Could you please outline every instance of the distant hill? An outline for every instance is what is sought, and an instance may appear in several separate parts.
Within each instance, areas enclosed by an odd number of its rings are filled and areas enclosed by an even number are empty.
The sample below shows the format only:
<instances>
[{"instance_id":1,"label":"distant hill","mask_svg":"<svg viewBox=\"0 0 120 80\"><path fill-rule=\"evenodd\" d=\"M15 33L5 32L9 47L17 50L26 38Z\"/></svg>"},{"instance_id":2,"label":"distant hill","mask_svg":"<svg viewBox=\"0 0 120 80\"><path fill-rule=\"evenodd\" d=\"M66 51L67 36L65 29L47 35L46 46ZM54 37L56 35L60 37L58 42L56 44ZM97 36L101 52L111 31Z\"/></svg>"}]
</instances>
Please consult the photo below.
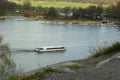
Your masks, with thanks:
<instances>
[{"instance_id":1,"label":"distant hill","mask_svg":"<svg viewBox=\"0 0 120 80\"><path fill-rule=\"evenodd\" d=\"M58 1L71 2L75 2L88 3L93 3L104 4L102 3L107 4L114 4L118 2L119 1L120 1L120 0L33 0L34 1Z\"/></svg>"},{"instance_id":2,"label":"distant hill","mask_svg":"<svg viewBox=\"0 0 120 80\"><path fill-rule=\"evenodd\" d=\"M55 1L58 2L59 1L59 2L80 2L80 3L95 3L95 4L97 3L97 4L114 4L117 3L118 1L120 1L120 0L30 0L30 1L48 1L51 2L54 1L55 2ZM10 0L10 1L23 1L23 0ZM9 1L9 0L8 0Z\"/></svg>"}]
</instances>

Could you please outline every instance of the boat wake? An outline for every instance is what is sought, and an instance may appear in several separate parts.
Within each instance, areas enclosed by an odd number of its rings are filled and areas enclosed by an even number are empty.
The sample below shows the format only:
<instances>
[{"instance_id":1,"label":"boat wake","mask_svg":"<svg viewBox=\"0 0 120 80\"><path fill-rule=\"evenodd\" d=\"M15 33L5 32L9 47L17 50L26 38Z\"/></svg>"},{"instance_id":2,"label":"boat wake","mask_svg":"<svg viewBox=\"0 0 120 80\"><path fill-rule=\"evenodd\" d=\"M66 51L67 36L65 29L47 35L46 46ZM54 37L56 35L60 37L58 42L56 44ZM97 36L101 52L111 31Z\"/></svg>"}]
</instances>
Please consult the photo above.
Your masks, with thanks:
<instances>
[{"instance_id":1,"label":"boat wake","mask_svg":"<svg viewBox=\"0 0 120 80\"><path fill-rule=\"evenodd\" d=\"M35 52L34 51L33 49L11 49L11 51L10 51L12 55L20 54L25 53Z\"/></svg>"}]
</instances>

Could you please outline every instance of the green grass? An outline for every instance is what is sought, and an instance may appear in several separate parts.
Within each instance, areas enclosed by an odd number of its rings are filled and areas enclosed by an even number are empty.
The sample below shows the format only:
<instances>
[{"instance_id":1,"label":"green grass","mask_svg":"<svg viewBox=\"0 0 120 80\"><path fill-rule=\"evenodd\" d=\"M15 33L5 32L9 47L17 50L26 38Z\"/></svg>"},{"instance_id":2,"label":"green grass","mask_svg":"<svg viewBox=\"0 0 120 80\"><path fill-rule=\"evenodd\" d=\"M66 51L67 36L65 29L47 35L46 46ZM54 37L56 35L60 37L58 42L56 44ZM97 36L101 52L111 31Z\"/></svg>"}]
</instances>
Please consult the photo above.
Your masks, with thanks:
<instances>
[{"instance_id":1,"label":"green grass","mask_svg":"<svg viewBox=\"0 0 120 80\"><path fill-rule=\"evenodd\" d=\"M44 68L41 70L34 73L31 73L21 76L14 75L10 76L8 80L30 80L38 78L44 78L45 75L50 72L57 72L55 70L49 67L45 67L47 68Z\"/></svg>"},{"instance_id":2,"label":"green grass","mask_svg":"<svg viewBox=\"0 0 120 80\"><path fill-rule=\"evenodd\" d=\"M80 7L85 8L91 5L95 5L96 7L96 4L89 4L79 3L65 2L37 2L39 3L33 2L32 5L35 6L49 7L61 8L68 7L75 8L79 8Z\"/></svg>"},{"instance_id":3,"label":"green grass","mask_svg":"<svg viewBox=\"0 0 120 80\"><path fill-rule=\"evenodd\" d=\"M111 46L99 48L95 50L97 52L93 53L92 57L98 57L104 55L110 54L120 50L120 42L115 42L117 43L113 43Z\"/></svg>"},{"instance_id":4,"label":"green grass","mask_svg":"<svg viewBox=\"0 0 120 80\"><path fill-rule=\"evenodd\" d=\"M32 6L36 6L49 7L47 8L51 7L60 8L68 7L73 8L77 8L81 7L82 8L86 8L93 5L96 6L97 6L97 4L87 3L80 3L66 2L50 2L36 1L31 1ZM15 3L23 5L24 4L20 1L14 1ZM108 7L108 5L103 5L103 7ZM8 0L11 1L13 2L13 0Z\"/></svg>"},{"instance_id":5,"label":"green grass","mask_svg":"<svg viewBox=\"0 0 120 80\"><path fill-rule=\"evenodd\" d=\"M21 75L13 75L8 78L8 80L28 80L39 79L37 78L43 79L47 73L52 72L58 72L50 67L48 67L41 69L41 70L34 73L31 73L24 75L19 76ZM66 68L75 69L79 69L81 67L79 65L75 64L71 65L59 66L62 68Z\"/></svg>"},{"instance_id":6,"label":"green grass","mask_svg":"<svg viewBox=\"0 0 120 80\"><path fill-rule=\"evenodd\" d=\"M69 65L59 66L62 68L66 68L75 69L79 69L80 67L80 66L76 64L71 64L73 65Z\"/></svg>"}]
</instances>

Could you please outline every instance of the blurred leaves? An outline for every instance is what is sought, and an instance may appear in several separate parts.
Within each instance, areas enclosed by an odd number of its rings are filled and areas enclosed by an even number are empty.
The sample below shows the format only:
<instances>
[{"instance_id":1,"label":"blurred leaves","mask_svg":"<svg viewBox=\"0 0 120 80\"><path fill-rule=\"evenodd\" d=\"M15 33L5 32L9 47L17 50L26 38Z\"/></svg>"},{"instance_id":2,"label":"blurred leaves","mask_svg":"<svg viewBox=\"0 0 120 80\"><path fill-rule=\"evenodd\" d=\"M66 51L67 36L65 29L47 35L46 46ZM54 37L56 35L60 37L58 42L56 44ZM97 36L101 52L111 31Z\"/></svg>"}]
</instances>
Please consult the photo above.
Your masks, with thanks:
<instances>
[{"instance_id":1,"label":"blurred leaves","mask_svg":"<svg viewBox=\"0 0 120 80\"><path fill-rule=\"evenodd\" d=\"M10 56L10 50L8 44L3 44L3 38L4 37L0 36L0 80L6 80L8 76L15 73L15 65Z\"/></svg>"}]
</instances>

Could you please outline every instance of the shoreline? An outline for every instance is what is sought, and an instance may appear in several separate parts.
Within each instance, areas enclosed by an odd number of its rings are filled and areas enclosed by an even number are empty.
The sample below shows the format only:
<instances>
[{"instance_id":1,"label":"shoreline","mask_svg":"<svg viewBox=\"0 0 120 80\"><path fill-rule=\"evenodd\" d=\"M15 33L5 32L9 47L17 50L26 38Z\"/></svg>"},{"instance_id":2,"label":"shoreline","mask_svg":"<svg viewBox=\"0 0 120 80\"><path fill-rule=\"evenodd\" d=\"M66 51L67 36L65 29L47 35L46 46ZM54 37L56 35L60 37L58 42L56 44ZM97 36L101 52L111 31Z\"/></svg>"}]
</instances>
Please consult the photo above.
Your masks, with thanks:
<instances>
[{"instance_id":1,"label":"shoreline","mask_svg":"<svg viewBox=\"0 0 120 80\"><path fill-rule=\"evenodd\" d=\"M75 19L71 20L51 20L39 19L43 21L54 22L66 22L77 23L75 24L80 23L95 24L101 24L102 23L101 19L100 21L90 20L73 20Z\"/></svg>"},{"instance_id":2,"label":"shoreline","mask_svg":"<svg viewBox=\"0 0 120 80\"><path fill-rule=\"evenodd\" d=\"M0 19L5 19L9 17L6 16L0 16Z\"/></svg>"},{"instance_id":3,"label":"shoreline","mask_svg":"<svg viewBox=\"0 0 120 80\"><path fill-rule=\"evenodd\" d=\"M53 64L45 66L46 67L43 67L30 71L27 72L22 75L27 74L34 73L43 69L47 67L49 67L55 69L61 67L59 66L72 65L77 64L77 65L85 67L96 67L97 63L98 63L107 59L112 58L110 57L116 55L118 56L120 55L119 51L114 53L116 54L113 55L113 53L107 55L103 55L99 57L96 58L94 57L89 56L83 59L73 60L65 61ZM118 54L119 54L119 55L117 55Z\"/></svg>"},{"instance_id":4,"label":"shoreline","mask_svg":"<svg viewBox=\"0 0 120 80\"><path fill-rule=\"evenodd\" d=\"M72 24L72 25L83 25L83 26L86 26L87 25L87 26L99 26L100 27L100 26L108 26L109 27L109 26L113 26L114 27L114 26L119 26L119 24L115 22L111 22L111 23L102 23L102 20L89 20L89 19L81 19L81 20L75 20L75 19L71 19L69 20L69 19L68 20L65 20L63 19L62 21L61 19L51 19L50 21L49 19L39 19L39 18L36 18L35 17L33 18L33 17L25 17L25 18L28 18L28 20L27 19L22 21L28 21L30 19L31 22L33 20L33 21L43 21L43 24L49 24L49 22L53 22L53 24L57 24L57 23L60 23L60 25ZM0 16L0 19L5 19L11 16ZM64 22L64 24L61 24L61 22ZM33 19L31 20L31 19ZM24 17L24 16L23 16ZM21 21L21 20L20 20ZM48 22L48 23L47 22Z\"/></svg>"},{"instance_id":5,"label":"shoreline","mask_svg":"<svg viewBox=\"0 0 120 80\"><path fill-rule=\"evenodd\" d=\"M104 26L109 27L118 27L120 26L114 23L115 22L107 23L102 23L102 21L98 21L86 20L41 20L45 22L42 22L42 24L51 24L55 25L53 24L58 25L56 24L61 25L71 25L84 26L90 26L103 27L101 26L106 27Z\"/></svg>"},{"instance_id":6,"label":"shoreline","mask_svg":"<svg viewBox=\"0 0 120 80\"><path fill-rule=\"evenodd\" d=\"M77 79L82 80L99 80L101 78L102 78L101 80L118 80L119 76L120 71L119 73L120 68L118 67L120 67L119 63L120 59L120 52L115 53L113 56L113 54L105 55L95 58L91 58L91 57L85 59L77 60L67 61L51 65L47 66L50 67L51 67L51 68L56 70L58 72L48 72L43 79L41 78L33 79L35 80L39 80L37 79L44 80L79 80ZM63 68L59 66L75 65L73 64L78 65L81 67L78 69L72 69L65 67L67 68ZM41 70L43 68L39 69L38 69L33 72L29 72L33 74L36 72ZM117 76L113 74L115 74L115 73L119 74ZM109 78L110 75L113 79L110 79ZM108 74L111 73L112 73L112 74ZM103 74L105 75L100 75ZM113 78L118 78L116 79ZM107 77L108 79L106 79ZM87 76L88 75L90 76Z\"/></svg>"}]
</instances>

